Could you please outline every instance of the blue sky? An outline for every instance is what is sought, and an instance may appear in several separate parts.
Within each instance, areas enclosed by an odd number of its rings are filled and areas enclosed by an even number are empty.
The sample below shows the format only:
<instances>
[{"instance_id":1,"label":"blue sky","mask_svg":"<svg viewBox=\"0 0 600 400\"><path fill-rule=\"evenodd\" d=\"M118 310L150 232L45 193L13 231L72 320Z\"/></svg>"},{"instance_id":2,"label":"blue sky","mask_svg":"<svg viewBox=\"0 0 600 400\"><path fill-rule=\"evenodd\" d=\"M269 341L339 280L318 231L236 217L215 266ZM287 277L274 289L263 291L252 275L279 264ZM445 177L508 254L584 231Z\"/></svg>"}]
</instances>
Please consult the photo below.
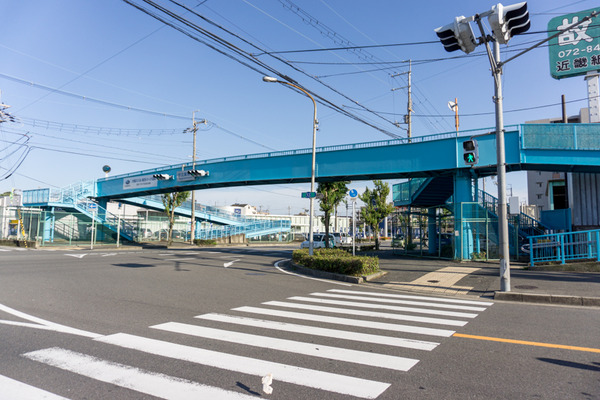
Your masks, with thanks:
<instances>
[{"instance_id":1,"label":"blue sky","mask_svg":"<svg viewBox=\"0 0 600 400\"><path fill-rule=\"evenodd\" d=\"M0 124L0 190L63 187L78 181L103 177L102 165L111 165L113 175L191 160L192 136L182 131L191 125L193 110L198 120L206 119L209 123L199 127L197 157L201 159L311 146L312 104L308 99L280 85L263 83L261 77L271 68L285 74L363 121L358 121L319 104L318 146L381 140L406 135L402 122L407 99L405 75L391 76L408 70L405 60L413 60L412 73L414 109L413 136L454 131L454 120L446 102L458 97L461 117L461 131L494 126L493 82L482 46L472 56L450 59L463 53L446 53L432 29L450 23L455 16L484 12L496 3L478 0L454 2L436 1L427 2L322 0L177 0L193 11L188 11L167 0L155 0L156 4L169 9L197 26L225 40L264 64L249 63L255 71L120 0L91 0L16 1L0 0L0 80L1 100L21 122ZM504 104L506 125L561 115L560 97L566 95L569 116L586 106L587 87L582 77L556 80L549 75L548 48L541 47L507 64L504 71ZM309 185L278 185L201 191L196 195L201 203L220 206L243 201L274 213L298 212L309 205L299 195ZM544 32L551 17L596 7L595 1L535 0L528 2L533 34L516 37L503 50L503 59L547 36ZM515 195L526 198L524 172L507 175ZM366 45L393 45L365 49L267 54L263 53ZM146 9L164 16L143 0L130 0ZM354 182L349 186L362 190L368 182ZM208 41L205 35L187 29L192 36ZM5 180L8 170L15 172ZM365 112L361 105L376 113Z\"/></svg>"}]
</instances>

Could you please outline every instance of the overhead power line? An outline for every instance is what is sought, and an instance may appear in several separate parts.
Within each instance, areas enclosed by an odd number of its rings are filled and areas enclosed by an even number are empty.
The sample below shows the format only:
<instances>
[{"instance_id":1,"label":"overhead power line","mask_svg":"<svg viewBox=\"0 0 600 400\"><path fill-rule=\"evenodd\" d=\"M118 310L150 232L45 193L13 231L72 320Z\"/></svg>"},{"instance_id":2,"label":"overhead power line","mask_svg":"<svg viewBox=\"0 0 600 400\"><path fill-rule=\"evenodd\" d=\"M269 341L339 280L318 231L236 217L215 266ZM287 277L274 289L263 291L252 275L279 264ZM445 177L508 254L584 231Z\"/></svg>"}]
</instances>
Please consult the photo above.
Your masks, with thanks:
<instances>
[{"instance_id":1,"label":"overhead power line","mask_svg":"<svg viewBox=\"0 0 600 400\"><path fill-rule=\"evenodd\" d=\"M175 23L166 19L154 12L130 0L122 0L128 4L197 41L262 75L271 74L293 83L299 84L295 80L255 57L251 54L217 35L201 27L176 13L165 8L150 0L141 0L145 3L177 22L183 24L186 28L179 26ZM307 89L317 100L322 105L373 128L393 138L398 138L399 136L384 129L347 110L313 91ZM271 57L324 86L335 93L356 104L364 110L384 120L389 123L393 122L373 112L368 108L328 84L292 65L285 60L276 56ZM175 4L221 30L260 51L265 51L256 45L185 6L175 1L170 1ZM197 36L197 34L206 37L211 43ZM191 29L195 34L186 29Z\"/></svg>"}]
</instances>

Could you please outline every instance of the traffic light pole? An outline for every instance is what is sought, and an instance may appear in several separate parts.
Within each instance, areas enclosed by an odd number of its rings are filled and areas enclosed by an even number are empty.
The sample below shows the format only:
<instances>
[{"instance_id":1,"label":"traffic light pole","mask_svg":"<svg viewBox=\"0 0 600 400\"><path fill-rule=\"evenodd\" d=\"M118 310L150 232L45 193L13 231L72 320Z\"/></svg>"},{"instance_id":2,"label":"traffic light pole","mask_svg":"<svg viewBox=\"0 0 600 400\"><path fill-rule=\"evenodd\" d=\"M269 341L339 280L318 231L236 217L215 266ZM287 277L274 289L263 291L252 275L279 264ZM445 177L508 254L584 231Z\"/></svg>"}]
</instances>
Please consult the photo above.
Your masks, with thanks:
<instances>
[{"instance_id":1,"label":"traffic light pole","mask_svg":"<svg viewBox=\"0 0 600 400\"><path fill-rule=\"evenodd\" d=\"M500 246L500 291L507 292L511 291L510 278L510 263L509 240L506 197L506 174L505 151L504 129L503 114L503 98L501 80L502 68L497 66L500 56L500 47L497 41L494 41L494 48L496 67L494 71L495 93L496 134L497 150L498 197L498 207Z\"/></svg>"},{"instance_id":2,"label":"traffic light pole","mask_svg":"<svg viewBox=\"0 0 600 400\"><path fill-rule=\"evenodd\" d=\"M483 41L484 41L491 67L495 88L494 95L496 127L497 166L498 184L498 215L500 262L499 266L500 280L500 291L507 292L511 291L510 278L510 263L509 240L506 197L506 174L503 106L502 79L501 81L502 70L500 59L500 46L497 40L493 40L494 46L494 53L493 55L489 45L490 38L486 36L482 25L480 16L475 16L475 20L480 29Z\"/></svg>"}]
</instances>

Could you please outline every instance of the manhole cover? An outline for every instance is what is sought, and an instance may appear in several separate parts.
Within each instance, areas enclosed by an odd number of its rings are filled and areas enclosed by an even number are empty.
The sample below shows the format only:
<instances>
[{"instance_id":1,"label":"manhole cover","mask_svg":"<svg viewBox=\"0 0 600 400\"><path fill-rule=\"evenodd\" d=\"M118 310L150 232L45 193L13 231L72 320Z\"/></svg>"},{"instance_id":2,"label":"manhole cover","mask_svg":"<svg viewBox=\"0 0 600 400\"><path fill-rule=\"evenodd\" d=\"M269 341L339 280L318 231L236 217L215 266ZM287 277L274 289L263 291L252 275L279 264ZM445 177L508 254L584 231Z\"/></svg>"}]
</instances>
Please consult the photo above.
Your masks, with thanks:
<instances>
[{"instance_id":1,"label":"manhole cover","mask_svg":"<svg viewBox=\"0 0 600 400\"><path fill-rule=\"evenodd\" d=\"M535 289L539 288L537 286L529 285L516 285L515 288L518 289L523 289L528 290Z\"/></svg>"},{"instance_id":2,"label":"manhole cover","mask_svg":"<svg viewBox=\"0 0 600 400\"><path fill-rule=\"evenodd\" d=\"M439 280L429 280L426 282L433 283L439 283Z\"/></svg>"}]
</instances>

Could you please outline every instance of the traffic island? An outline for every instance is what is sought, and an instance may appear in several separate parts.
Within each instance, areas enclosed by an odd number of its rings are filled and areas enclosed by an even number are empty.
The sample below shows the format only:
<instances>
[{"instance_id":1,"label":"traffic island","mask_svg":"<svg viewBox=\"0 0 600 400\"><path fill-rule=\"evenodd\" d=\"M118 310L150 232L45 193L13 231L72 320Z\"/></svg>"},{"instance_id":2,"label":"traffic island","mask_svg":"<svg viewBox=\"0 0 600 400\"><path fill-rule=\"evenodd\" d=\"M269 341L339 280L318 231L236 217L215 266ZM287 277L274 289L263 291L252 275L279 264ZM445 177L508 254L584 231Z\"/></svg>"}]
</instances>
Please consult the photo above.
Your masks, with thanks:
<instances>
[{"instance_id":1,"label":"traffic island","mask_svg":"<svg viewBox=\"0 0 600 400\"><path fill-rule=\"evenodd\" d=\"M359 284L371 280L376 279L387 274L379 269L379 260L377 257L357 256L353 256L345 251L338 249L315 249L312 257L308 253L308 249L294 250L291 266L302 273L309 275L326 279L330 279Z\"/></svg>"}]
</instances>

